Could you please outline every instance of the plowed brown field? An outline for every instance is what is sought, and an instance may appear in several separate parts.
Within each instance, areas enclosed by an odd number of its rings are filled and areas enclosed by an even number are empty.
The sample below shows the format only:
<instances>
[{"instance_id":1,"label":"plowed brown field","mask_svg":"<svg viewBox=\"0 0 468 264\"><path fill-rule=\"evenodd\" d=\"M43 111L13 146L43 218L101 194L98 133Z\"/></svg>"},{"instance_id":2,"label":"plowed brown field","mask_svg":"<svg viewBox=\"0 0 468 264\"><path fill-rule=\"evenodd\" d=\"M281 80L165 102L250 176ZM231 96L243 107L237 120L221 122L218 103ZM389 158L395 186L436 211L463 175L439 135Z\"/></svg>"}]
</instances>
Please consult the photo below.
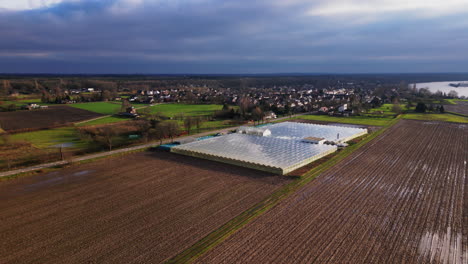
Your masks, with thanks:
<instances>
[{"instance_id":1,"label":"plowed brown field","mask_svg":"<svg viewBox=\"0 0 468 264\"><path fill-rule=\"evenodd\" d=\"M403 120L301 189L255 220L198 259L198 263L455 263L466 264L468 260L468 184L467 171L468 149L468 125L464 124L413 121Z\"/></svg>"},{"instance_id":2,"label":"plowed brown field","mask_svg":"<svg viewBox=\"0 0 468 264\"><path fill-rule=\"evenodd\" d=\"M0 127L4 130L10 132L19 132L43 129L61 126L72 123L99 117L104 115L85 110L67 106L51 106L47 109L43 109L31 110L32 111L25 110L10 112L4 112L0 113Z\"/></svg>"},{"instance_id":3,"label":"plowed brown field","mask_svg":"<svg viewBox=\"0 0 468 264\"><path fill-rule=\"evenodd\" d=\"M0 263L159 263L175 255L258 202L289 181L287 178L224 164L162 152L133 154L71 167L47 174L21 178L0 182Z\"/></svg>"},{"instance_id":4,"label":"plowed brown field","mask_svg":"<svg viewBox=\"0 0 468 264\"><path fill-rule=\"evenodd\" d=\"M468 102L466 101L456 101L457 104L453 105L444 105L445 112L446 111L453 112L462 114L467 115L468 115Z\"/></svg>"}]
</instances>

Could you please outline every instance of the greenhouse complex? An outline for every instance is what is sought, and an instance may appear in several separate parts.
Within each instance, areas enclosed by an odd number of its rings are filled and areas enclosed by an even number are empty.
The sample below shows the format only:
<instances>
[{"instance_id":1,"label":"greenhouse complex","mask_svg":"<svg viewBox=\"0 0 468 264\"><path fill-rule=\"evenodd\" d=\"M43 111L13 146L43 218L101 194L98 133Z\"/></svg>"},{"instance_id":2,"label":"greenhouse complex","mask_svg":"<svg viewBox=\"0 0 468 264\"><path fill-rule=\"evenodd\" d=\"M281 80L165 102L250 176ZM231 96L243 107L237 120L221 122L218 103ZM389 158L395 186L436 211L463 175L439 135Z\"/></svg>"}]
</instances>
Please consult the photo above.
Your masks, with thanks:
<instances>
[{"instance_id":1,"label":"greenhouse complex","mask_svg":"<svg viewBox=\"0 0 468 264\"><path fill-rule=\"evenodd\" d=\"M222 162L265 171L283 175L295 170L311 162L336 151L338 145L367 133L367 129L350 127L310 124L291 122L286 122L258 127L240 127L236 133L210 138L172 147L170 152Z\"/></svg>"}]
</instances>

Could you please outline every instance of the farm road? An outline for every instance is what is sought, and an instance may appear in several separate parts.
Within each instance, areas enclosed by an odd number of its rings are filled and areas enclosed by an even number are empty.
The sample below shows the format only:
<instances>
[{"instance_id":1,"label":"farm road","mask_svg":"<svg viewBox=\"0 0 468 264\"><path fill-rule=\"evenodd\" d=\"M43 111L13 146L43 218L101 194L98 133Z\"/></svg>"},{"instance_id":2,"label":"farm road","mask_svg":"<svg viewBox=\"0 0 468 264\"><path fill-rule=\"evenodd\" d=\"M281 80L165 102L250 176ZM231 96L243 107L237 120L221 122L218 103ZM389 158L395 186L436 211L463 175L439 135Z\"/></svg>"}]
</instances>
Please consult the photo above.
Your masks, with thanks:
<instances>
[{"instance_id":1,"label":"farm road","mask_svg":"<svg viewBox=\"0 0 468 264\"><path fill-rule=\"evenodd\" d=\"M143 149L148 148L154 146L158 144L157 142L153 142L145 144L116 150L115 150L77 157L72 159L71 161L60 161L42 164L37 165L20 169L3 172L0 172L0 178L18 174L23 173L30 172L42 169L49 168L70 163L77 162L99 158L113 155L121 153L129 152ZM234 129L239 128L238 127L232 127L219 130L211 131L190 135L192 137L201 137L209 135L215 133L226 133ZM290 118L289 117L276 118L275 121L279 121ZM163 140L163 144L169 143L172 141L169 139L167 140ZM190 136L185 136L177 139L179 140L183 139ZM297 116L302 115L307 113L294 115Z\"/></svg>"}]
</instances>

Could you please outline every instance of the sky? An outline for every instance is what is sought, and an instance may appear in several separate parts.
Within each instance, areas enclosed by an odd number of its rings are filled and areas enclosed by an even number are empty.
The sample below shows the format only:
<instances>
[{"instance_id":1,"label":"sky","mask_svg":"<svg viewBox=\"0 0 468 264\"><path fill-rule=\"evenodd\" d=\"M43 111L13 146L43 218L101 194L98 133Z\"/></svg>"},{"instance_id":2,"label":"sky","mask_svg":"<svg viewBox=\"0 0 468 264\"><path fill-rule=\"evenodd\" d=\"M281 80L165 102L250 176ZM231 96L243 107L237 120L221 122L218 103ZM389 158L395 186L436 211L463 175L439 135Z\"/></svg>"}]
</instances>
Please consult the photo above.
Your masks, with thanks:
<instances>
[{"instance_id":1,"label":"sky","mask_svg":"<svg viewBox=\"0 0 468 264\"><path fill-rule=\"evenodd\" d=\"M304 73L405 73L428 72L468 72L468 0L243 0L0 0L0 73L129 74L173 74Z\"/></svg>"}]
</instances>

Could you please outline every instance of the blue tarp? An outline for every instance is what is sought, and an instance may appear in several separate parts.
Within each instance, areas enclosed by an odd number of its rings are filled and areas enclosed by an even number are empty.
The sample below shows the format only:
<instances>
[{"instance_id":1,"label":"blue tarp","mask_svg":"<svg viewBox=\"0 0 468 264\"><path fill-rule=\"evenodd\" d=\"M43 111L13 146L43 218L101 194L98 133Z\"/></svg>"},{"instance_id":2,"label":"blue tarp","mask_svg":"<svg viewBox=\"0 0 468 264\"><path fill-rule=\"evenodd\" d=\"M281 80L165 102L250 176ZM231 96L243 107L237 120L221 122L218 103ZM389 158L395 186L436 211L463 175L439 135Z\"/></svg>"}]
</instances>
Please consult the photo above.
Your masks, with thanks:
<instances>
[{"instance_id":1,"label":"blue tarp","mask_svg":"<svg viewBox=\"0 0 468 264\"><path fill-rule=\"evenodd\" d=\"M264 124L261 124L254 127L261 127L265 126L272 125L272 123L268 123Z\"/></svg>"},{"instance_id":2,"label":"blue tarp","mask_svg":"<svg viewBox=\"0 0 468 264\"><path fill-rule=\"evenodd\" d=\"M215 135L209 135L211 136L206 136L200 137L196 139L198 141L207 139L215 137Z\"/></svg>"},{"instance_id":3,"label":"blue tarp","mask_svg":"<svg viewBox=\"0 0 468 264\"><path fill-rule=\"evenodd\" d=\"M170 144L165 144L158 146L158 148L163 150L170 151L172 147L180 145L181 144L172 143Z\"/></svg>"}]
</instances>

